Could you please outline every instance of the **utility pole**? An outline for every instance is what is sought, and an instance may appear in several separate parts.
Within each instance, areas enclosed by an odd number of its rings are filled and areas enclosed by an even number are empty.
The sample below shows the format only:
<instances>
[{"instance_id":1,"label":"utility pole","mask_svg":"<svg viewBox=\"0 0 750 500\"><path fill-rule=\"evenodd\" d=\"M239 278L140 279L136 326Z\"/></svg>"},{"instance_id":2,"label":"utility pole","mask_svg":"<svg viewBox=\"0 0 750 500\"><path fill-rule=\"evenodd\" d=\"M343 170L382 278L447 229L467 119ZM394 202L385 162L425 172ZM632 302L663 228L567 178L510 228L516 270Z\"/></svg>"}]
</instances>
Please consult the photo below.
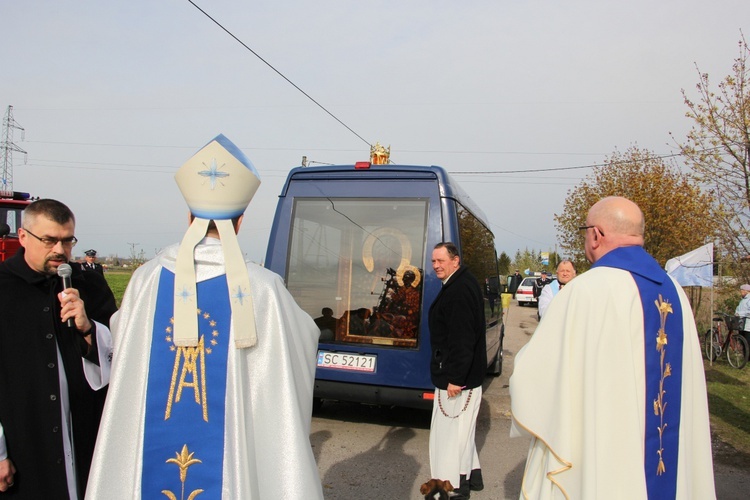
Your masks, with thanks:
<instances>
[{"instance_id":1,"label":"utility pole","mask_svg":"<svg viewBox=\"0 0 750 500\"><path fill-rule=\"evenodd\" d=\"M18 124L13 117L13 107L9 105L3 120L2 143L1 147L2 151L2 175L0 187L0 195L13 196L13 152L17 152L27 154L25 151L13 143L13 133L14 129L21 130L23 141L25 129Z\"/></svg>"}]
</instances>

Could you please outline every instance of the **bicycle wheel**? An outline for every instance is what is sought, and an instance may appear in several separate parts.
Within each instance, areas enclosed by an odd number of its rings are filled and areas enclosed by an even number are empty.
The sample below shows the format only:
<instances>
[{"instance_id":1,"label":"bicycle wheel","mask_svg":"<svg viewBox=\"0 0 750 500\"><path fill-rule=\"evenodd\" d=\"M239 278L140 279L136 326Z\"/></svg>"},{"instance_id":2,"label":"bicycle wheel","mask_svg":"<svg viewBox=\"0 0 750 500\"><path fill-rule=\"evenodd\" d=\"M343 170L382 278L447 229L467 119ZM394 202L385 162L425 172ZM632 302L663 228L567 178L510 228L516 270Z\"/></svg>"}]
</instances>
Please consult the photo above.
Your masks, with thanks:
<instances>
[{"instance_id":1,"label":"bicycle wheel","mask_svg":"<svg viewBox=\"0 0 750 500\"><path fill-rule=\"evenodd\" d=\"M712 328L706 332L704 340L705 350L706 357L711 361L715 361L720 356L721 352L721 348L719 340L718 332L716 328ZM713 346L711 343L711 337L713 337Z\"/></svg>"},{"instance_id":2,"label":"bicycle wheel","mask_svg":"<svg viewBox=\"0 0 750 500\"><path fill-rule=\"evenodd\" d=\"M740 369L744 367L748 360L749 349L746 339L739 335L733 335L728 344L727 351L727 356L730 366Z\"/></svg>"}]
</instances>

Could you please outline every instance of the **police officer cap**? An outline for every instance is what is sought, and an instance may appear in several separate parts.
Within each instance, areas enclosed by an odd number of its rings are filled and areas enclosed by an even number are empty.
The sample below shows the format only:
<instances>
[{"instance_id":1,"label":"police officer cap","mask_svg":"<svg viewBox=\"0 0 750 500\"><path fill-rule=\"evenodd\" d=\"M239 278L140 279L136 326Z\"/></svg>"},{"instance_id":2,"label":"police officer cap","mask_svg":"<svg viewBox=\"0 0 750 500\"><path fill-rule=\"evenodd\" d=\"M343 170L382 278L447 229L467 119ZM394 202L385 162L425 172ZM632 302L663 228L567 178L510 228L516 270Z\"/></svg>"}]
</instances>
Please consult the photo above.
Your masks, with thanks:
<instances>
[{"instance_id":1,"label":"police officer cap","mask_svg":"<svg viewBox=\"0 0 750 500\"><path fill-rule=\"evenodd\" d=\"M91 249L84 251L85 255L92 257L95 257L97 254L96 250L92 249Z\"/></svg>"}]
</instances>

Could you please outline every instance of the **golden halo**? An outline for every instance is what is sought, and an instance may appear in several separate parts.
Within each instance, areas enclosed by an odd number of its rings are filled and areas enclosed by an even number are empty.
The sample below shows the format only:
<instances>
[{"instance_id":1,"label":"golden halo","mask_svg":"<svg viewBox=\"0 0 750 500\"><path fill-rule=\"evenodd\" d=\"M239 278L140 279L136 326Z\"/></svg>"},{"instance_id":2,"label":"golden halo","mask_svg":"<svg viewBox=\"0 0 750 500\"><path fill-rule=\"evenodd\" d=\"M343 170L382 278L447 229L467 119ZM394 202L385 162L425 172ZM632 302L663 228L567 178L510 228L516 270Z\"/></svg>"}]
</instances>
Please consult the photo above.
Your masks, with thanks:
<instances>
[{"instance_id":1,"label":"golden halo","mask_svg":"<svg viewBox=\"0 0 750 500\"><path fill-rule=\"evenodd\" d=\"M416 289L421 280L421 274L418 268L409 264L404 265L403 262L397 271L396 278L399 286L404 286L403 277L404 273L409 270L413 271L415 275L415 279L411 286Z\"/></svg>"},{"instance_id":2,"label":"golden halo","mask_svg":"<svg viewBox=\"0 0 750 500\"><path fill-rule=\"evenodd\" d=\"M382 227L373 231L368 235L363 244L362 255L364 265L368 272L372 272L374 268L374 262L372 254L373 247L376 240L383 236L391 236L397 239L401 246L401 254L402 258L398 268L399 270L410 264L412 251L410 242L406 235L398 229L387 227Z\"/></svg>"}]
</instances>

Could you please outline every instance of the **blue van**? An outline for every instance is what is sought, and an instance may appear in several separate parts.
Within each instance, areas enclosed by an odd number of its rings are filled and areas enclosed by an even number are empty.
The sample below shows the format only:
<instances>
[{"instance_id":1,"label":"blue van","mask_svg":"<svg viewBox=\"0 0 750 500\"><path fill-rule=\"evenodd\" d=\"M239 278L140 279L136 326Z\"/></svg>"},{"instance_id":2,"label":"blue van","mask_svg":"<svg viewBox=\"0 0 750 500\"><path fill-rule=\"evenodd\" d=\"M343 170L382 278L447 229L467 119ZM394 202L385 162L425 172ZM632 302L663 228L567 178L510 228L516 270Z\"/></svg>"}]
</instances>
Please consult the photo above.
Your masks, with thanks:
<instances>
[{"instance_id":1,"label":"blue van","mask_svg":"<svg viewBox=\"0 0 750 500\"><path fill-rule=\"evenodd\" d=\"M431 353L427 311L442 286L431 267L432 248L441 241L453 241L460 251L461 261L483 285L487 328L488 373L498 375L502 369L504 329L494 237L481 211L442 167L435 166L376 165L364 162L353 165L294 168L289 174L279 198L264 265L283 277L297 303L317 321L320 331L315 388L316 405L327 399L431 409L434 391L429 368Z\"/></svg>"}]
</instances>

